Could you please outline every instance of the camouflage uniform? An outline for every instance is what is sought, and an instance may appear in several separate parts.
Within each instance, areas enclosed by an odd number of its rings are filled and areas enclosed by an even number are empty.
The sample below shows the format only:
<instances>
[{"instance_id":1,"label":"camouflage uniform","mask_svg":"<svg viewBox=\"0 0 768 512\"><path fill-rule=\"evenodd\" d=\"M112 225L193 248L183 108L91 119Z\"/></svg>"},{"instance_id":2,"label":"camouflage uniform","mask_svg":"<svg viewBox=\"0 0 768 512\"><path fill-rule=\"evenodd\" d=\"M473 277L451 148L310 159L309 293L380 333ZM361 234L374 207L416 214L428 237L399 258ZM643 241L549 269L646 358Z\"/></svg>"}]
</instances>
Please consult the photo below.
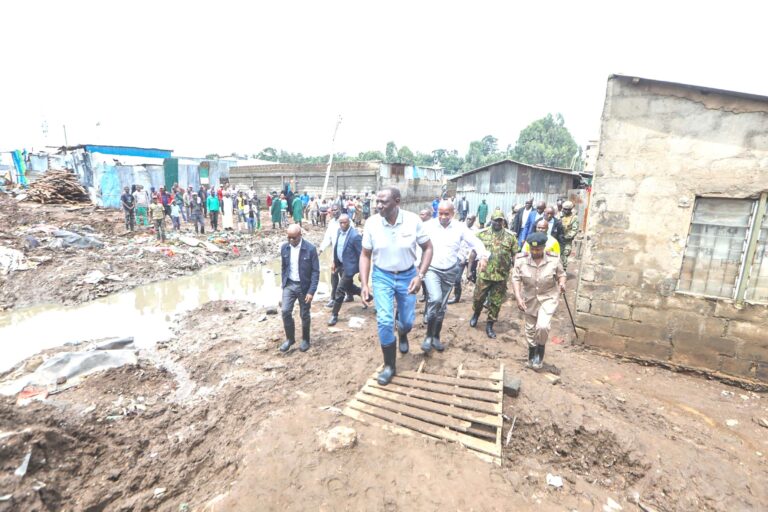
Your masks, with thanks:
<instances>
[{"instance_id":1,"label":"camouflage uniform","mask_svg":"<svg viewBox=\"0 0 768 512\"><path fill-rule=\"evenodd\" d=\"M564 215L560 218L563 225L564 233L564 241L561 248L561 261L564 269L567 268L567 259L571 252L573 241L579 231L579 224L577 215L574 212L570 215Z\"/></svg>"},{"instance_id":2,"label":"camouflage uniform","mask_svg":"<svg viewBox=\"0 0 768 512\"><path fill-rule=\"evenodd\" d=\"M515 234L511 231L503 229L499 232L495 232L490 227L480 231L477 236L491 253L485 270L478 273L476 283L473 300L473 308L474 312L480 312L487 297L488 301L488 321L494 323L497 319L500 308L506 297L507 282L514 259L514 255L518 250L518 243Z\"/></svg>"}]
</instances>

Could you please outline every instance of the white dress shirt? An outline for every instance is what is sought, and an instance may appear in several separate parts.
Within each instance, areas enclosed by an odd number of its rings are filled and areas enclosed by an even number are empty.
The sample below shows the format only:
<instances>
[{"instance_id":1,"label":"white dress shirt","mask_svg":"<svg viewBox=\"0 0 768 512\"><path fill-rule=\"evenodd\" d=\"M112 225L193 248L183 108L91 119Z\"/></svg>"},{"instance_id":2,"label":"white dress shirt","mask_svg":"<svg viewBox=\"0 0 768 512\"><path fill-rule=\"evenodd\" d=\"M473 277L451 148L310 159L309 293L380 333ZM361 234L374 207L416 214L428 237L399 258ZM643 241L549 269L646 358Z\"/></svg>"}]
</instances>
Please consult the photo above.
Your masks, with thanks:
<instances>
[{"instance_id":1,"label":"white dress shirt","mask_svg":"<svg viewBox=\"0 0 768 512\"><path fill-rule=\"evenodd\" d=\"M521 230L526 224L529 216L534 210L532 206L531 209L525 209L524 207L521 220Z\"/></svg>"},{"instance_id":2,"label":"white dress shirt","mask_svg":"<svg viewBox=\"0 0 768 512\"><path fill-rule=\"evenodd\" d=\"M362 244L363 248L372 251L372 260L374 265L382 270L393 272L398 272L408 270L415 264L418 246L425 243L430 239L419 216L400 208L394 225L389 224L386 219L378 213L369 218L365 225Z\"/></svg>"},{"instance_id":3,"label":"white dress shirt","mask_svg":"<svg viewBox=\"0 0 768 512\"><path fill-rule=\"evenodd\" d=\"M300 251L303 240L296 246L290 245L289 272L289 278L291 281L300 282L299 261Z\"/></svg>"},{"instance_id":4,"label":"white dress shirt","mask_svg":"<svg viewBox=\"0 0 768 512\"><path fill-rule=\"evenodd\" d=\"M323 239L319 247L318 251L320 252L324 251L327 247L331 246L335 247L336 237L340 228L339 222L336 218L332 218L329 222Z\"/></svg>"},{"instance_id":5,"label":"white dress shirt","mask_svg":"<svg viewBox=\"0 0 768 512\"><path fill-rule=\"evenodd\" d=\"M443 227L436 217L427 222L425 229L433 243L433 256L430 266L440 270L446 270L452 267L462 259L461 254L462 242L466 242L470 251L475 250L478 258L487 258L491 254L486 249L484 245L470 229L462 222L452 220L447 227Z\"/></svg>"}]
</instances>

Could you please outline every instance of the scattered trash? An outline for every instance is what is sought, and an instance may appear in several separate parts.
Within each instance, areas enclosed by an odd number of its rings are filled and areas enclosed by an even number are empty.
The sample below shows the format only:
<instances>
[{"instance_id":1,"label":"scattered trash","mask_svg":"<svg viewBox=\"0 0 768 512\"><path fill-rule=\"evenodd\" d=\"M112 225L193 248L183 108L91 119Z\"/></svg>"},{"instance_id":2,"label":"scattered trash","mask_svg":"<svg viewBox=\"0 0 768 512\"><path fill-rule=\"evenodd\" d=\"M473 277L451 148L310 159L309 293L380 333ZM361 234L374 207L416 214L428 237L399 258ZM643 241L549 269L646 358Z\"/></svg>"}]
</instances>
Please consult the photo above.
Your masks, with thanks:
<instances>
[{"instance_id":1,"label":"scattered trash","mask_svg":"<svg viewBox=\"0 0 768 512\"><path fill-rule=\"evenodd\" d=\"M512 422L512 424L509 430L508 431L505 442L505 447L509 445L511 441L512 434L515 426L516 420L516 416L515 416Z\"/></svg>"},{"instance_id":2,"label":"scattered trash","mask_svg":"<svg viewBox=\"0 0 768 512\"><path fill-rule=\"evenodd\" d=\"M263 370L270 371L278 369L282 369L286 368L286 365L281 363L273 362L267 362L262 365Z\"/></svg>"},{"instance_id":3,"label":"scattered trash","mask_svg":"<svg viewBox=\"0 0 768 512\"><path fill-rule=\"evenodd\" d=\"M188 512L191 510L188 504L187 503L183 503L179 505L179 512Z\"/></svg>"},{"instance_id":4,"label":"scattered trash","mask_svg":"<svg viewBox=\"0 0 768 512\"><path fill-rule=\"evenodd\" d=\"M210 335L210 339L214 340L218 338L218 334L216 333L211 333Z\"/></svg>"},{"instance_id":5,"label":"scattered trash","mask_svg":"<svg viewBox=\"0 0 768 512\"><path fill-rule=\"evenodd\" d=\"M13 271L28 270L37 267L37 263L26 261L23 253L17 250L5 247L0 247L0 272L6 275Z\"/></svg>"},{"instance_id":6,"label":"scattered trash","mask_svg":"<svg viewBox=\"0 0 768 512\"><path fill-rule=\"evenodd\" d=\"M80 235L80 234L70 231L58 229L52 232L53 236L59 239L62 247L89 248L100 248L104 246L104 243L91 236Z\"/></svg>"},{"instance_id":7,"label":"scattered trash","mask_svg":"<svg viewBox=\"0 0 768 512\"><path fill-rule=\"evenodd\" d=\"M261 322L266 321L267 317L267 315L265 314L263 314L257 318L256 321L257 322Z\"/></svg>"},{"instance_id":8,"label":"scattered trash","mask_svg":"<svg viewBox=\"0 0 768 512\"><path fill-rule=\"evenodd\" d=\"M84 416L96 410L96 406L95 404L91 404L90 406L81 411L80 415L83 416Z\"/></svg>"},{"instance_id":9,"label":"scattered trash","mask_svg":"<svg viewBox=\"0 0 768 512\"><path fill-rule=\"evenodd\" d=\"M6 494L8 495L4 495L0 496L0 502L10 501L12 499L13 495L11 494Z\"/></svg>"},{"instance_id":10,"label":"scattered trash","mask_svg":"<svg viewBox=\"0 0 768 512\"><path fill-rule=\"evenodd\" d=\"M155 488L154 491L153 496L154 498L158 498L162 497L165 493L166 492L166 488Z\"/></svg>"},{"instance_id":11,"label":"scattered trash","mask_svg":"<svg viewBox=\"0 0 768 512\"><path fill-rule=\"evenodd\" d=\"M31 449L26 455L21 464L14 472L15 476L22 477L26 475L31 457L32 453Z\"/></svg>"},{"instance_id":12,"label":"scattered trash","mask_svg":"<svg viewBox=\"0 0 768 512\"><path fill-rule=\"evenodd\" d=\"M554 475L547 473L546 478L546 482L547 484L557 488L562 488L563 486L563 482L562 477Z\"/></svg>"},{"instance_id":13,"label":"scattered trash","mask_svg":"<svg viewBox=\"0 0 768 512\"><path fill-rule=\"evenodd\" d=\"M32 249L36 248L40 246L40 242L34 237L30 235L28 235L24 237L24 247L27 249Z\"/></svg>"},{"instance_id":14,"label":"scattered trash","mask_svg":"<svg viewBox=\"0 0 768 512\"><path fill-rule=\"evenodd\" d=\"M340 408L333 406L323 406L318 408L320 409L320 410L332 412L338 415L342 415L342 411Z\"/></svg>"},{"instance_id":15,"label":"scattered trash","mask_svg":"<svg viewBox=\"0 0 768 512\"><path fill-rule=\"evenodd\" d=\"M564 343L564 339L556 336L553 336L550 341L552 344L559 345Z\"/></svg>"},{"instance_id":16,"label":"scattered trash","mask_svg":"<svg viewBox=\"0 0 768 512\"><path fill-rule=\"evenodd\" d=\"M46 487L46 484L40 481L36 481L35 484L32 485L32 489L35 491L38 491Z\"/></svg>"},{"instance_id":17,"label":"scattered trash","mask_svg":"<svg viewBox=\"0 0 768 512\"><path fill-rule=\"evenodd\" d=\"M123 282L124 280L121 276L114 274L110 274L112 275L107 275L106 278L107 280L119 282Z\"/></svg>"},{"instance_id":18,"label":"scattered trash","mask_svg":"<svg viewBox=\"0 0 768 512\"><path fill-rule=\"evenodd\" d=\"M738 425L739 424L738 420L733 419L729 419L725 421L726 425L730 427L734 427Z\"/></svg>"},{"instance_id":19,"label":"scattered trash","mask_svg":"<svg viewBox=\"0 0 768 512\"><path fill-rule=\"evenodd\" d=\"M277 307L272 306L267 308L266 307L265 313L268 315L275 315L279 312L278 311Z\"/></svg>"},{"instance_id":20,"label":"scattered trash","mask_svg":"<svg viewBox=\"0 0 768 512\"><path fill-rule=\"evenodd\" d=\"M349 319L348 323L349 327L354 329L358 329L362 328L365 322L365 319L361 317L356 317L354 316Z\"/></svg>"},{"instance_id":21,"label":"scattered trash","mask_svg":"<svg viewBox=\"0 0 768 512\"><path fill-rule=\"evenodd\" d=\"M627 399L621 396L615 396L615 399L620 402L625 404L626 400Z\"/></svg>"},{"instance_id":22,"label":"scattered trash","mask_svg":"<svg viewBox=\"0 0 768 512\"><path fill-rule=\"evenodd\" d=\"M84 282L88 284L97 284L106 278L104 273L98 270L95 270L88 273L83 279Z\"/></svg>"},{"instance_id":23,"label":"scattered trash","mask_svg":"<svg viewBox=\"0 0 768 512\"><path fill-rule=\"evenodd\" d=\"M605 505L603 505L603 512L611 512L618 511L622 510L622 509L621 505L611 498L609 496Z\"/></svg>"},{"instance_id":24,"label":"scattered trash","mask_svg":"<svg viewBox=\"0 0 768 512\"><path fill-rule=\"evenodd\" d=\"M99 342L90 347L89 350L106 350L127 349L133 347L134 339L133 337L127 337L123 338L117 338L111 339L104 341Z\"/></svg>"},{"instance_id":25,"label":"scattered trash","mask_svg":"<svg viewBox=\"0 0 768 512\"><path fill-rule=\"evenodd\" d=\"M27 386L20 392L16 402L18 406L25 406L34 401L41 401L45 400L48 396L48 391L45 387L37 386Z\"/></svg>"},{"instance_id":26,"label":"scattered trash","mask_svg":"<svg viewBox=\"0 0 768 512\"><path fill-rule=\"evenodd\" d=\"M337 426L326 432L322 432L318 434L321 447L326 451L330 452L334 452L341 449L353 447L356 443L357 439L357 433L353 428L344 426Z\"/></svg>"},{"instance_id":27,"label":"scattered trash","mask_svg":"<svg viewBox=\"0 0 768 512\"><path fill-rule=\"evenodd\" d=\"M768 419L766 418L755 418L755 422L759 425L763 427L768 428Z\"/></svg>"},{"instance_id":28,"label":"scattered trash","mask_svg":"<svg viewBox=\"0 0 768 512\"><path fill-rule=\"evenodd\" d=\"M721 395L725 397L729 397L734 395L734 393L730 391L724 390L722 392L721 390Z\"/></svg>"}]
</instances>

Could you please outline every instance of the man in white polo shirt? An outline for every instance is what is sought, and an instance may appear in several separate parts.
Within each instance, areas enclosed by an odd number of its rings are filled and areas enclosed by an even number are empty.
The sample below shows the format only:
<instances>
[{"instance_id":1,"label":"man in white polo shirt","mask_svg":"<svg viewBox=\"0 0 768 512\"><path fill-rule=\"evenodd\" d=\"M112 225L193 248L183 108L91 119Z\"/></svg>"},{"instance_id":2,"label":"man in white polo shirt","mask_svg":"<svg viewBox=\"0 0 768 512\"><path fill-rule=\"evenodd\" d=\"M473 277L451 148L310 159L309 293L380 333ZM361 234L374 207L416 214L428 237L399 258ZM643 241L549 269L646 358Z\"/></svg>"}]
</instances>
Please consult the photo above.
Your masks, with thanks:
<instances>
[{"instance_id":1,"label":"man in white polo shirt","mask_svg":"<svg viewBox=\"0 0 768 512\"><path fill-rule=\"evenodd\" d=\"M370 302L371 293L368 284L373 261L372 281L373 293L376 307L378 333L384 359L384 369L378 374L379 385L387 385L396 373L396 354L397 348L395 344L393 299L397 302L398 317L397 328L401 352L406 353L408 349L407 335L412 328L415 316L416 294L432 259L433 247L421 221L417 215L399 208L401 197L399 189L391 187L378 192L376 202L378 213L367 220L364 230L360 260L360 275L363 301ZM419 269L415 267L417 245L423 249Z\"/></svg>"},{"instance_id":2,"label":"man in white polo shirt","mask_svg":"<svg viewBox=\"0 0 768 512\"><path fill-rule=\"evenodd\" d=\"M465 243L477 254L479 271L484 270L490 254L482 243L466 224L454 219L455 210L452 201L444 200L438 204L438 218L431 219L426 225L426 231L433 245L434 254L425 278L428 299L427 310L427 333L421 347L424 352L428 353L434 348L441 353L444 349L440 337L448 297L457 277L464 268L460 263L461 244Z\"/></svg>"}]
</instances>

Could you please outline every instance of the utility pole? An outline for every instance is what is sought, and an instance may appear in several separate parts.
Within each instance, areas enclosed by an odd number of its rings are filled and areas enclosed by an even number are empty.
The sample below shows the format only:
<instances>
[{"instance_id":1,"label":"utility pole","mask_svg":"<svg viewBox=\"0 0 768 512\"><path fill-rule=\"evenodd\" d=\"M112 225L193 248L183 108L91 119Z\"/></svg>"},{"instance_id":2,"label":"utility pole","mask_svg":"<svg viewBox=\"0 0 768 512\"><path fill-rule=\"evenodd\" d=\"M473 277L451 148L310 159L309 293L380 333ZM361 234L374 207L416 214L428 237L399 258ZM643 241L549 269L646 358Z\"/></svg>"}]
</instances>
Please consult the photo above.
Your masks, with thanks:
<instances>
[{"instance_id":1,"label":"utility pole","mask_svg":"<svg viewBox=\"0 0 768 512\"><path fill-rule=\"evenodd\" d=\"M339 116L335 128L332 140L331 146L331 150L328 163L323 187L321 197L325 199L331 169L333 160L335 139L340 125L342 120L341 114Z\"/></svg>"},{"instance_id":2,"label":"utility pole","mask_svg":"<svg viewBox=\"0 0 768 512\"><path fill-rule=\"evenodd\" d=\"M68 147L67 133L66 129L66 125L63 125L63 130L65 142L65 155L67 150L66 148Z\"/></svg>"}]
</instances>

